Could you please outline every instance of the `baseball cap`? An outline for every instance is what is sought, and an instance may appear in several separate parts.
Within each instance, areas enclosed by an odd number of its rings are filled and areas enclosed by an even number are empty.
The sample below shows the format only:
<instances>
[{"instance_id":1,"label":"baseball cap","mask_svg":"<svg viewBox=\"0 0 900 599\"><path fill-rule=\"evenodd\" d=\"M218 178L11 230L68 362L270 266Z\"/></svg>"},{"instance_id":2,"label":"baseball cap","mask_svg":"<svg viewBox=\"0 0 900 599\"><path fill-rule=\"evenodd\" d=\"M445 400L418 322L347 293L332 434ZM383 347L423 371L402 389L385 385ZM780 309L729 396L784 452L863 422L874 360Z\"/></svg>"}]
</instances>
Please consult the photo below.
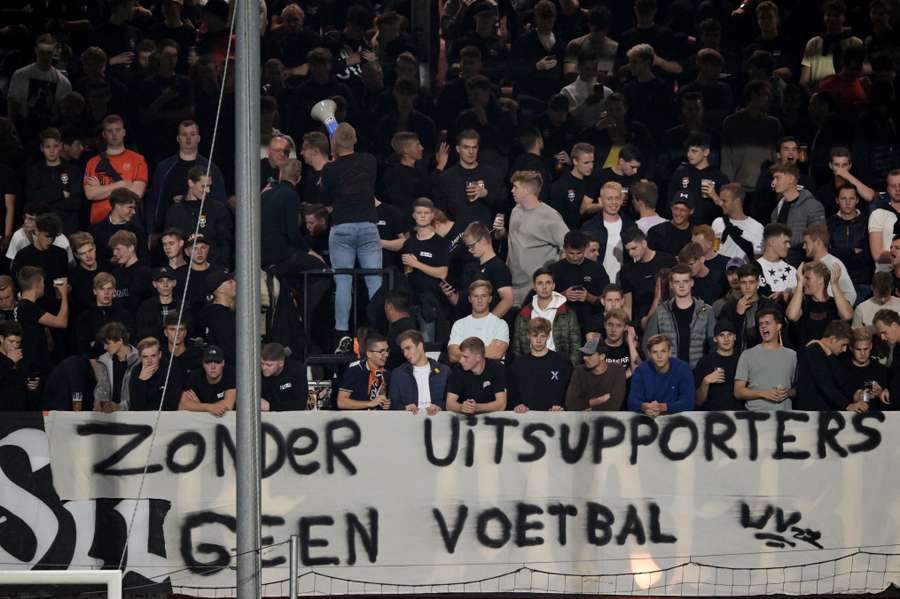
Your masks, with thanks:
<instances>
[{"instance_id":1,"label":"baseball cap","mask_svg":"<svg viewBox=\"0 0 900 599\"><path fill-rule=\"evenodd\" d=\"M686 194L678 194L671 200L671 205L679 204L683 204L689 208L693 208L694 204Z\"/></svg>"},{"instance_id":2,"label":"baseball cap","mask_svg":"<svg viewBox=\"0 0 900 599\"><path fill-rule=\"evenodd\" d=\"M726 270L737 269L745 265L747 262L744 258L740 257L733 257L728 260L726 266Z\"/></svg>"},{"instance_id":3,"label":"baseball cap","mask_svg":"<svg viewBox=\"0 0 900 599\"><path fill-rule=\"evenodd\" d=\"M207 276L206 281L206 287L207 295L211 295L226 281L234 279L234 275L232 273L225 271L215 271Z\"/></svg>"},{"instance_id":4,"label":"baseball cap","mask_svg":"<svg viewBox=\"0 0 900 599\"><path fill-rule=\"evenodd\" d=\"M714 331L715 336L717 336L723 332L730 332L737 335L737 330L735 325L730 320L725 319L717 321Z\"/></svg>"},{"instance_id":5,"label":"baseball cap","mask_svg":"<svg viewBox=\"0 0 900 599\"><path fill-rule=\"evenodd\" d=\"M167 278L174 280L177 280L173 270L168 267L164 266L159 268L154 271L153 280L155 281L160 279Z\"/></svg>"},{"instance_id":6,"label":"baseball cap","mask_svg":"<svg viewBox=\"0 0 900 599\"><path fill-rule=\"evenodd\" d=\"M196 241L197 244L202 243L208 246L212 246L213 244L210 239L201 233L196 235L191 235L186 242L186 246L190 246Z\"/></svg>"},{"instance_id":7,"label":"baseball cap","mask_svg":"<svg viewBox=\"0 0 900 599\"><path fill-rule=\"evenodd\" d=\"M584 355L592 355L597 353L604 354L608 353L608 349L598 336L586 342L579 350Z\"/></svg>"},{"instance_id":8,"label":"baseball cap","mask_svg":"<svg viewBox=\"0 0 900 599\"><path fill-rule=\"evenodd\" d=\"M210 345L206 347L203 356L203 363L221 363L225 361L224 351L219 347L215 345Z\"/></svg>"}]
</instances>

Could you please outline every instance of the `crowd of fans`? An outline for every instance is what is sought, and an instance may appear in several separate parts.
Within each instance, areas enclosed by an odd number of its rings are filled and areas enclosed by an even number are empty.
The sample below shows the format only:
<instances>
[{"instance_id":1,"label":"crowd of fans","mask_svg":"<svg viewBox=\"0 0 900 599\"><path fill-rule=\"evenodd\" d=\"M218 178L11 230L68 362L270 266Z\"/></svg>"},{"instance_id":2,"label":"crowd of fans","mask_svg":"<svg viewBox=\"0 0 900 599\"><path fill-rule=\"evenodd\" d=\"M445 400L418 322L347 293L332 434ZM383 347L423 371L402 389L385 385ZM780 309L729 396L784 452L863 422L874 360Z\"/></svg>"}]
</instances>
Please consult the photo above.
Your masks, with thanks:
<instances>
[{"instance_id":1,"label":"crowd of fans","mask_svg":"<svg viewBox=\"0 0 900 599\"><path fill-rule=\"evenodd\" d=\"M261 0L261 250L268 325L262 349L263 410L308 409L306 355L357 353L359 359L334 373L334 408L476 413L504 410L633 410L652 416L688 410L889 410L900 404L900 360L892 357L900 336L900 107L894 83L900 60L897 0L803 2L799 0L447 0L431 2L434 36L414 30L411 0ZM191 410L221 415L235 407L235 333L234 213L235 161L258 159L235 151L233 56L229 51L231 8L225 0L14 0L0 10L0 87L8 112L0 121L0 212L5 274L0 275L0 409ZM310 112L320 100L333 100L339 125L331 134Z\"/></svg>"}]
</instances>

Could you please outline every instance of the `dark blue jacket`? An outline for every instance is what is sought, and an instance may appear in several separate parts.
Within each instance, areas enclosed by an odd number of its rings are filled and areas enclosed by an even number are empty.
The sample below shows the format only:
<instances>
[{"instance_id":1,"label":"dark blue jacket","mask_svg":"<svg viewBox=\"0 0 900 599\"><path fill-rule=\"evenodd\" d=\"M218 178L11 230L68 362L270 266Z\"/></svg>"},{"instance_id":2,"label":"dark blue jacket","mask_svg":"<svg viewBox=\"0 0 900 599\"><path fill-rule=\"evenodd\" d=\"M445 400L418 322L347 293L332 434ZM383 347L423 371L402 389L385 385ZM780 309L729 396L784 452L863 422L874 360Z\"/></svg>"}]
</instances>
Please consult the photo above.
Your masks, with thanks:
<instances>
[{"instance_id":1,"label":"dark blue jacket","mask_svg":"<svg viewBox=\"0 0 900 599\"><path fill-rule=\"evenodd\" d=\"M599 254L601 263L606 251L606 247L608 238L608 233L603 223L603 211L597 213L581 226L582 231L591 233L596 236L599 241ZM622 233L631 228L636 226L635 221L621 211L619 215L622 221Z\"/></svg>"},{"instance_id":2,"label":"dark blue jacket","mask_svg":"<svg viewBox=\"0 0 900 599\"><path fill-rule=\"evenodd\" d=\"M418 391L413 372L413 366L408 361L392 371L388 394L391 400L391 409L402 410L409 404L418 405ZM432 403L445 410L446 392L450 371L450 367L429 358L430 373L429 378L429 386Z\"/></svg>"},{"instance_id":3,"label":"dark blue jacket","mask_svg":"<svg viewBox=\"0 0 900 599\"><path fill-rule=\"evenodd\" d=\"M163 198L163 194L166 188L167 178L180 159L177 153L160 162L154 172L150 185L149 192L145 199L145 210L144 219L147 235L160 233L164 229L166 214L169 204L167 199ZM212 185L207 199L215 199L225 205L227 198L227 194L222 173L218 166L213 164L210 170ZM209 159L198 154L195 165L206 169L209 163Z\"/></svg>"}]
</instances>

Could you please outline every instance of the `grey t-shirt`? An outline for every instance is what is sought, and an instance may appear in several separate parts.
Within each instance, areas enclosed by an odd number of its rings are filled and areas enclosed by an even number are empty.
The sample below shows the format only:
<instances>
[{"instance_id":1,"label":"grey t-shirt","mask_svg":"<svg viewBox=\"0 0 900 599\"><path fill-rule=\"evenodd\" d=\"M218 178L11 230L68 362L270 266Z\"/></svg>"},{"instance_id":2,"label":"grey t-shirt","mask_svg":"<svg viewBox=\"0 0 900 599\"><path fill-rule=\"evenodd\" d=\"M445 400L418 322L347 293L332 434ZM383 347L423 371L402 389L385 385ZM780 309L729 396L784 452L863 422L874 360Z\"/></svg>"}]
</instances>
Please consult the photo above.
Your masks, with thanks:
<instances>
[{"instance_id":1,"label":"grey t-shirt","mask_svg":"<svg viewBox=\"0 0 900 599\"><path fill-rule=\"evenodd\" d=\"M761 344L743 352L739 358L735 376L735 380L745 380L749 389L770 389L780 386L791 389L794 385L797 361L796 353L791 349L783 347L776 349L766 349ZM746 401L747 409L753 411L780 410L792 410L792 402L790 398L778 404L761 398Z\"/></svg>"}]
</instances>

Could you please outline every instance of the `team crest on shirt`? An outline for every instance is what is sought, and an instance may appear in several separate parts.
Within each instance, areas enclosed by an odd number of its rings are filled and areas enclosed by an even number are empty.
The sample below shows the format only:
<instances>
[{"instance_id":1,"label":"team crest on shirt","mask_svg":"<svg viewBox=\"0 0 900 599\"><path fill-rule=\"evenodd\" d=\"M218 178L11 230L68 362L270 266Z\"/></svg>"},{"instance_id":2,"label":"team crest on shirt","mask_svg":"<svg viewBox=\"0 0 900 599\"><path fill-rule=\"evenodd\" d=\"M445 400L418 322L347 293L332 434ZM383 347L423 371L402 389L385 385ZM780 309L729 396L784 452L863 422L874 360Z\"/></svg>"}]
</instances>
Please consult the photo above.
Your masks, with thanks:
<instances>
[{"instance_id":1,"label":"team crest on shirt","mask_svg":"<svg viewBox=\"0 0 900 599\"><path fill-rule=\"evenodd\" d=\"M433 256L432 252L422 251L420 252L420 256L427 258L432 258Z\"/></svg>"},{"instance_id":2,"label":"team crest on shirt","mask_svg":"<svg viewBox=\"0 0 900 599\"><path fill-rule=\"evenodd\" d=\"M682 187L685 189L689 187L690 181L689 177L683 177L682 180Z\"/></svg>"},{"instance_id":3,"label":"team crest on shirt","mask_svg":"<svg viewBox=\"0 0 900 599\"><path fill-rule=\"evenodd\" d=\"M131 168L131 164L126 162L126 163L123 164L123 170L130 170Z\"/></svg>"},{"instance_id":4,"label":"team crest on shirt","mask_svg":"<svg viewBox=\"0 0 900 599\"><path fill-rule=\"evenodd\" d=\"M279 385L279 390L284 390L292 388L292 384L291 382L287 382L280 386Z\"/></svg>"},{"instance_id":5,"label":"team crest on shirt","mask_svg":"<svg viewBox=\"0 0 900 599\"><path fill-rule=\"evenodd\" d=\"M491 384L491 382L489 381L484 381L483 384L483 388L486 388L490 386Z\"/></svg>"},{"instance_id":6,"label":"team crest on shirt","mask_svg":"<svg viewBox=\"0 0 900 599\"><path fill-rule=\"evenodd\" d=\"M567 193L567 197L569 202L574 202L575 200L575 190L573 189L569 189Z\"/></svg>"},{"instance_id":7,"label":"team crest on shirt","mask_svg":"<svg viewBox=\"0 0 900 599\"><path fill-rule=\"evenodd\" d=\"M199 218L199 227L204 229L207 225L207 220L206 215L201 213L200 217Z\"/></svg>"},{"instance_id":8,"label":"team crest on shirt","mask_svg":"<svg viewBox=\"0 0 900 599\"><path fill-rule=\"evenodd\" d=\"M69 177L67 173L62 173L60 177L60 180L63 185L67 185L69 182Z\"/></svg>"}]
</instances>

